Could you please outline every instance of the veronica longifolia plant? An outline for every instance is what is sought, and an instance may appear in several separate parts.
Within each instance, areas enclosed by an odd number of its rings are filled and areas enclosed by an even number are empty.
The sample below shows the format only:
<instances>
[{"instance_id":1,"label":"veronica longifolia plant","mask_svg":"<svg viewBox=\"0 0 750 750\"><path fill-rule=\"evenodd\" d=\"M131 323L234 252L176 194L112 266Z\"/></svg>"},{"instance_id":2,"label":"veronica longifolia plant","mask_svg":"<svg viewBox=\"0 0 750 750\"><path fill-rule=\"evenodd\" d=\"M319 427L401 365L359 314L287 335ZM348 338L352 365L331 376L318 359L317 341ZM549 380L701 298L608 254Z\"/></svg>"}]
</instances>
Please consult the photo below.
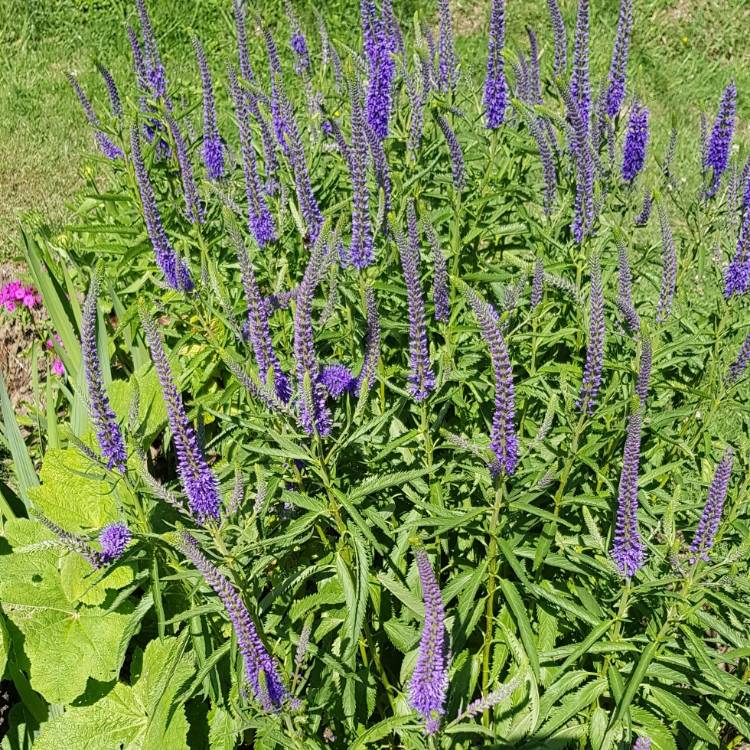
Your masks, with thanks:
<instances>
[{"instance_id":1,"label":"veronica longifolia plant","mask_svg":"<svg viewBox=\"0 0 750 750\"><path fill-rule=\"evenodd\" d=\"M465 20L441 0L437 15L406 24L401 3L360 1L361 33L351 18L316 18L325 64L304 3L288 2L286 26L259 4L219 0L220 13L234 13L236 44L212 30L210 68L198 43L178 76L173 61L182 20L137 0L138 32L129 32L136 83L101 81L80 98L88 122L123 153L113 160L95 154L91 190L75 206L76 223L49 240L43 230L24 231L28 273L12 284L1 315L49 313L50 327L35 361L51 347L65 359L65 379L46 381L37 404L14 409L0 386L3 442L14 460L0 492L0 675L15 682L7 741L38 750L87 747L236 748L525 748L740 748L748 722L750 510L746 493L750 340L742 295L750 289L750 170L732 154L743 104L730 84L706 133L702 171L677 146L699 142L699 128L680 122L661 160L645 158L650 98L629 59L644 21L639 4L622 0L617 31L585 0L578 1L575 32L567 30L557 0L548 0L551 23L525 35L520 3L487 0L474 59L459 59ZM520 55L513 97L504 64ZM654 142L666 141L665 118L653 116ZM621 117L630 87L644 98ZM731 173L727 202L720 189L724 172ZM94 257L99 271L86 297Z\"/></svg>"}]
</instances>

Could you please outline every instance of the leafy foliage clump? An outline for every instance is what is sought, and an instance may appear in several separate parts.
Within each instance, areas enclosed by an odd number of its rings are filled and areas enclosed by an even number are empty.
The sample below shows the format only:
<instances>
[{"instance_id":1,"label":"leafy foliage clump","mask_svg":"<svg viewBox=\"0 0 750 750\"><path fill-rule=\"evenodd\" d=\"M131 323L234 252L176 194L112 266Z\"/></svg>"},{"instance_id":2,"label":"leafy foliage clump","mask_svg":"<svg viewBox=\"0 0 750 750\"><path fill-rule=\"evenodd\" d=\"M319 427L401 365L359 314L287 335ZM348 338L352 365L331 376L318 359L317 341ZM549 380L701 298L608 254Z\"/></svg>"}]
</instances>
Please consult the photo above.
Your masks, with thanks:
<instances>
[{"instance_id":1,"label":"leafy foliage clump","mask_svg":"<svg viewBox=\"0 0 750 750\"><path fill-rule=\"evenodd\" d=\"M587 2L580 5L572 86L538 64L535 34L530 55L503 49L502 2L492 3L490 85L482 89L455 63L448 3L441 3L440 27L404 35L386 0L380 12L363 0L364 52L334 44L320 18L319 39L307 36L288 7L289 33L240 25L240 66L228 74L234 108L212 114L208 86L226 102L216 60L203 76L203 122L195 86L170 83L142 2L138 2L143 39L134 38L137 87L119 90L124 114L82 100L99 149L96 173L64 238L24 234L29 269L58 335L53 345L66 370L59 393L49 384L32 447L26 447L4 390L0 394L5 437L15 468L14 486L1 486L5 544L0 557L0 661L18 691L6 746L93 748L380 747L625 748L641 738L659 750L735 747L750 735L748 429L744 296L724 297L724 256L745 263L750 219L748 173L733 162L724 174L683 147L679 167L697 175L682 186L671 149L662 161L647 152L648 113L637 102L638 139L623 111L605 112L606 84L597 99L587 81ZM107 461L116 436L124 436L126 461ZM202 129L213 139L208 177ZM622 151L630 134L631 152L625 181ZM289 55L275 46L290 35Z\"/></svg>"}]
</instances>

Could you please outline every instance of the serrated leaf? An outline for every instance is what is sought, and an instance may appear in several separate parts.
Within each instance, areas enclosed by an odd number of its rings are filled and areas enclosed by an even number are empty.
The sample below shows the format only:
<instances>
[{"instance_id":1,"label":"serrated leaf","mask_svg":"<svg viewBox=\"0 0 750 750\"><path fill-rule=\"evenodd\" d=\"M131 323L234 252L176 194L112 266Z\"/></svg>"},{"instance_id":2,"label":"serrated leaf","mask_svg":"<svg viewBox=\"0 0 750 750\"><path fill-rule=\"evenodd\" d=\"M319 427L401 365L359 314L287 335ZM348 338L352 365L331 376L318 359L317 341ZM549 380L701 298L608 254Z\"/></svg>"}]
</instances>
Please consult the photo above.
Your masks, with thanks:
<instances>
[{"instance_id":1,"label":"serrated leaf","mask_svg":"<svg viewBox=\"0 0 750 750\"><path fill-rule=\"evenodd\" d=\"M716 745L718 741L716 735L692 707L673 694L656 686L651 685L649 689L654 703L660 707L671 720L678 722L695 735L711 745Z\"/></svg>"}]
</instances>

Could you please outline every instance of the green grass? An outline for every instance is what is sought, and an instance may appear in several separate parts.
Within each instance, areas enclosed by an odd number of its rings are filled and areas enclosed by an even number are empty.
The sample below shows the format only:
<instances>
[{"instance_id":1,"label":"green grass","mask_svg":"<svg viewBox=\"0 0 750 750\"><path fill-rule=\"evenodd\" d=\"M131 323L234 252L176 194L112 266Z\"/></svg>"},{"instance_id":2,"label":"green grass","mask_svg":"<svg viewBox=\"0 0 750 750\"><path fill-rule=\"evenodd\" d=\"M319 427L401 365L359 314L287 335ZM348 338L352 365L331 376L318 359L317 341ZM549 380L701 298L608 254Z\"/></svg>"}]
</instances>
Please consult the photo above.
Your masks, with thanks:
<instances>
[{"instance_id":1,"label":"green grass","mask_svg":"<svg viewBox=\"0 0 750 750\"><path fill-rule=\"evenodd\" d=\"M0 260L15 255L17 218L30 213L35 221L56 224L67 217L66 203L80 184L83 158L93 149L90 133L65 78L66 71L75 70L86 90L101 101L105 93L93 62L99 60L109 67L128 94L133 96L125 24L135 18L131 0L0 0L0 195ZM697 150L697 121L700 111L714 112L723 85L734 76L740 92L740 116L749 114L750 106L742 92L750 91L750 47L744 30L750 28L750 7L745 0L636 0L636 22L630 70L635 90L652 108L656 148L663 144L673 113L683 129L682 149ZM217 69L234 51L230 0L151 0L150 6L172 81L197 81L188 33L197 32L204 40ZM482 76L488 0L454 0L455 20L462 55L473 75ZM525 25L538 29L544 57L549 60L551 39L545 0L508 3L508 48L526 50ZM593 66L599 75L606 71L617 17L617 0L592 3ZM355 45L357 32L358 0L333 0L325 4L325 15L334 37ZM434 14L434 1L400 0L395 3L405 27L418 6L425 16ZM280 19L280 0L264 0L262 7L268 20ZM574 23L575 0L562 1L571 38ZM750 134L745 116L739 137L746 143Z\"/></svg>"}]
</instances>

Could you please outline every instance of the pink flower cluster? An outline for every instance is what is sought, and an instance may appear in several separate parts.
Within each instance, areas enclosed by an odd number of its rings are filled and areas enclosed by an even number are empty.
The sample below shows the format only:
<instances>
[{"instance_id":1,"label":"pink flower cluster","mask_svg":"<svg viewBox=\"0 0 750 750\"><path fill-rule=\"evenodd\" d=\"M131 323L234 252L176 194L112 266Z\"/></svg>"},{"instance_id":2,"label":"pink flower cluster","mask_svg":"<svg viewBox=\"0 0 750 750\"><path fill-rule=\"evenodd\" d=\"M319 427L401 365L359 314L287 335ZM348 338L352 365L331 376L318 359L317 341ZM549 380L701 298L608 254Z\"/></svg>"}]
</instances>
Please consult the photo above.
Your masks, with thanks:
<instances>
[{"instance_id":1,"label":"pink flower cluster","mask_svg":"<svg viewBox=\"0 0 750 750\"><path fill-rule=\"evenodd\" d=\"M19 280L14 280L4 285L0 290L0 305L4 306L8 312L13 312L19 306L24 306L31 309L41 303L41 297L32 286L26 286Z\"/></svg>"},{"instance_id":2,"label":"pink flower cluster","mask_svg":"<svg viewBox=\"0 0 750 750\"><path fill-rule=\"evenodd\" d=\"M60 376L64 375L65 371L62 360L56 357L53 361L51 369L54 375ZM51 351L54 347L55 342L51 339L46 340L46 348ZM59 334L54 334L55 340L62 347L62 341Z\"/></svg>"}]
</instances>

